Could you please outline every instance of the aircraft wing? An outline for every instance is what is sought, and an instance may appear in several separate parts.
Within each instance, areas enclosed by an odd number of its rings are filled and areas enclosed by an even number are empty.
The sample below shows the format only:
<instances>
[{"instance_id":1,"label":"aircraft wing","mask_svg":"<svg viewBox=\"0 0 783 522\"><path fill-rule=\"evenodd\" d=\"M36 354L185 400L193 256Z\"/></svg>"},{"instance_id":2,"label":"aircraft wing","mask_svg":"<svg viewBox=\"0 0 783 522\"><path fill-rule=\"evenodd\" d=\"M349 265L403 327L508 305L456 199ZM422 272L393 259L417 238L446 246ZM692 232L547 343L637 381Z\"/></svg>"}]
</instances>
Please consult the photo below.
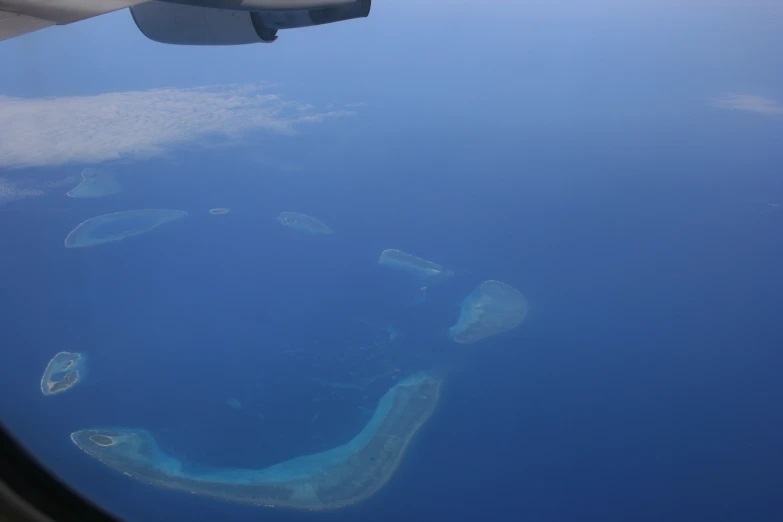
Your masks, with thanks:
<instances>
[{"instance_id":1,"label":"aircraft wing","mask_svg":"<svg viewBox=\"0 0 783 522\"><path fill-rule=\"evenodd\" d=\"M150 39L162 43L185 45L232 45L276 41L278 30L306 27L366 17L370 12L371 0L0 0L0 41L54 25L67 24L128 7L139 30Z\"/></svg>"},{"instance_id":2,"label":"aircraft wing","mask_svg":"<svg viewBox=\"0 0 783 522\"><path fill-rule=\"evenodd\" d=\"M54 25L68 24L124 8L143 3L148 0L0 0L0 41Z\"/></svg>"}]
</instances>

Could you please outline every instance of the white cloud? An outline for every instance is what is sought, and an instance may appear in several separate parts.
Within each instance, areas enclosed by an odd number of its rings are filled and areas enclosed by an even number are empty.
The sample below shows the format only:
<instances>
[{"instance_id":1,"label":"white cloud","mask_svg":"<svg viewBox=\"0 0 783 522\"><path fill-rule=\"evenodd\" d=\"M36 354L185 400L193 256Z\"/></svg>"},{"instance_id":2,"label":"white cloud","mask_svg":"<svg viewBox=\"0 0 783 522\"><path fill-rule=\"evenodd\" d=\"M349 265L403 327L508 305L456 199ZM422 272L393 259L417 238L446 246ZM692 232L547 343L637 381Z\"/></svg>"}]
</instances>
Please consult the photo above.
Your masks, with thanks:
<instances>
[{"instance_id":1,"label":"white cloud","mask_svg":"<svg viewBox=\"0 0 783 522\"><path fill-rule=\"evenodd\" d=\"M311 105L285 100L279 95L265 93L267 85L230 85L184 89L172 88L133 92L118 92L87 96L32 99L0 96L0 168L7 168L64 164L70 162L93 163L124 158L145 158L169 152L177 146L196 140L238 141L250 131L261 130L282 134L294 134L299 124L325 121L330 118L352 115L352 111L341 110L315 111Z\"/></svg>"},{"instance_id":2,"label":"white cloud","mask_svg":"<svg viewBox=\"0 0 783 522\"><path fill-rule=\"evenodd\" d=\"M721 108L746 111L775 116L783 116L783 106L775 100L760 96L743 94L730 94L725 96L711 100L713 106Z\"/></svg>"},{"instance_id":3,"label":"white cloud","mask_svg":"<svg viewBox=\"0 0 783 522\"><path fill-rule=\"evenodd\" d=\"M0 177L0 206L13 201L33 197L42 196L52 190L67 186L73 187L80 181L80 177L72 175L62 179L41 181L39 180L26 178L22 180L11 180L6 178Z\"/></svg>"}]
</instances>

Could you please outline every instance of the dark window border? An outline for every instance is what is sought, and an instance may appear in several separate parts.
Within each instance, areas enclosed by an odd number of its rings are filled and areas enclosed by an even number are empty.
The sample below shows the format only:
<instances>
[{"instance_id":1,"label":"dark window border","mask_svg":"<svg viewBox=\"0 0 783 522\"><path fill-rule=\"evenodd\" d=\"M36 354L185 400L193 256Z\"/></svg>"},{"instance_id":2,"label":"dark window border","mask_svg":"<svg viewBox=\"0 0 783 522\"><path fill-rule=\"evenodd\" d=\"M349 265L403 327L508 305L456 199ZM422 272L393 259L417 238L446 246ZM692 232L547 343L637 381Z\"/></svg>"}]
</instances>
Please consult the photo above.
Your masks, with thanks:
<instances>
[{"instance_id":1,"label":"dark window border","mask_svg":"<svg viewBox=\"0 0 783 522\"><path fill-rule=\"evenodd\" d=\"M4 426L0 425L0 522L117 522L115 519L89 502L66 486L39 464L29 452L11 436Z\"/></svg>"}]
</instances>

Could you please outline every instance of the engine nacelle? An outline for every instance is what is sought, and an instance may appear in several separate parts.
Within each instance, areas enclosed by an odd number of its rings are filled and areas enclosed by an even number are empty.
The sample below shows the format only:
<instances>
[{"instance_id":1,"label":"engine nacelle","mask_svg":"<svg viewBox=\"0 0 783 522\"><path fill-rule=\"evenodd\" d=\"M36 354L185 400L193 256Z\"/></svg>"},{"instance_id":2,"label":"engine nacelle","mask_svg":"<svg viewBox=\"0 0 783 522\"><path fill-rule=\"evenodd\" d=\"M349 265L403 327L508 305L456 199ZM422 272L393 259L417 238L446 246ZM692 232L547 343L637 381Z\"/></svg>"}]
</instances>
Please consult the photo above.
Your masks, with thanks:
<instances>
[{"instance_id":1,"label":"engine nacelle","mask_svg":"<svg viewBox=\"0 0 783 522\"><path fill-rule=\"evenodd\" d=\"M233 45L264 42L270 43L277 40L277 30L305 27L369 16L371 0L302 0L287 5L308 5L321 4L317 7L290 9L275 8L252 11L231 8L203 7L205 3L226 5L224 0L201 0L202 5L197 6L184 4L189 0L174 0L175 4L169 1L153 1L131 7L131 13L139 30L150 39L162 43L186 45ZM278 3L273 0L264 0L270 4Z\"/></svg>"}]
</instances>

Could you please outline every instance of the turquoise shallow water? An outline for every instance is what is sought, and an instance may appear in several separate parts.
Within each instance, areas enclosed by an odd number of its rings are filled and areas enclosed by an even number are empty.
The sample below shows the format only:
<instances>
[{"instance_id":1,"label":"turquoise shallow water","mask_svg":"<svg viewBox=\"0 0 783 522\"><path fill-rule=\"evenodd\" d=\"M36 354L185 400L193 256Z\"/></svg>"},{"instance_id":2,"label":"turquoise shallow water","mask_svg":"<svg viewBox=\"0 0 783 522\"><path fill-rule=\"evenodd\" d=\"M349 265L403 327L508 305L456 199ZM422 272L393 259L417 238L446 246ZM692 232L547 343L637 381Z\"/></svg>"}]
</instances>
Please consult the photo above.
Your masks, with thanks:
<instances>
[{"instance_id":1,"label":"turquoise shallow water","mask_svg":"<svg viewBox=\"0 0 783 522\"><path fill-rule=\"evenodd\" d=\"M321 452L301 456L261 469L233 468L207 469L197 463L186 462L161 450L151 433L147 429L105 428L81 430L71 434L71 440L87 454L124 475L151 484L231 501L308 510L336 509L368 499L375 494L392 478L410 442L435 409L439 395L440 382L428 375L420 373L400 380L382 396L369 420L362 430L348 442Z\"/></svg>"}]
</instances>

